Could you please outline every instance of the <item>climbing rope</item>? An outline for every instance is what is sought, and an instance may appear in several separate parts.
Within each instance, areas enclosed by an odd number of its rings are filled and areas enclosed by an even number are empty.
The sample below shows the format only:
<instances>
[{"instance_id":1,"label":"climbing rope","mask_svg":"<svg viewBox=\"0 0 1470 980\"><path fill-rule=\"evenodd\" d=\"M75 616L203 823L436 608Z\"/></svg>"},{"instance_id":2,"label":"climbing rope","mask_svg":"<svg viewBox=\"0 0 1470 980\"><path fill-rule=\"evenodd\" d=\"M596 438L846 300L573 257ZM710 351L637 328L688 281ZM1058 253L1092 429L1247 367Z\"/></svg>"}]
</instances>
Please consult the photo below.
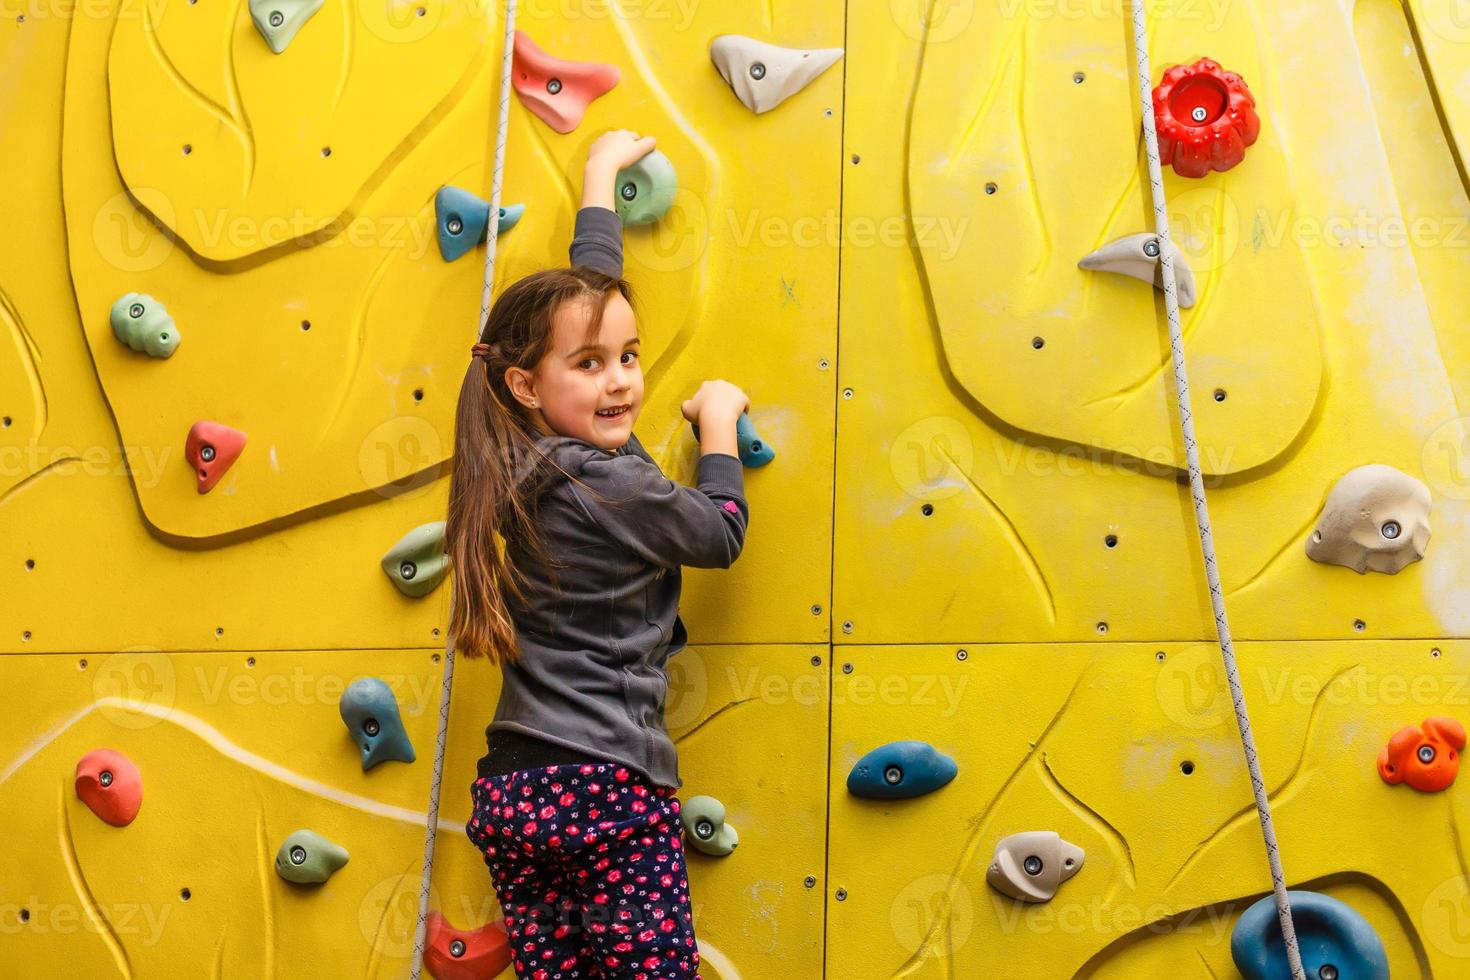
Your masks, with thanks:
<instances>
[{"instance_id":1,"label":"climbing rope","mask_svg":"<svg viewBox=\"0 0 1470 980\"><path fill-rule=\"evenodd\" d=\"M1176 282L1169 242L1169 224L1155 122L1143 0L1131 0L1143 127L1169 332L1180 419L1196 519L1219 642L1266 849L1288 963L1295 980L1306 980L1292 917L1271 812L1237 666L1224 601L1196 442L1185 364Z\"/></svg>"},{"instance_id":2,"label":"climbing rope","mask_svg":"<svg viewBox=\"0 0 1470 980\"><path fill-rule=\"evenodd\" d=\"M439 805L451 702L455 657L452 633L447 628L437 734L426 823L424 853L410 975L411 980L420 980L430 902L432 872L437 837ZM489 317L496 252L505 149L507 137L515 26L516 0L507 0L499 99L497 131L487 231L485 267L480 308L475 337L479 341ZM451 595L449 616L452 622L453 601Z\"/></svg>"}]
</instances>

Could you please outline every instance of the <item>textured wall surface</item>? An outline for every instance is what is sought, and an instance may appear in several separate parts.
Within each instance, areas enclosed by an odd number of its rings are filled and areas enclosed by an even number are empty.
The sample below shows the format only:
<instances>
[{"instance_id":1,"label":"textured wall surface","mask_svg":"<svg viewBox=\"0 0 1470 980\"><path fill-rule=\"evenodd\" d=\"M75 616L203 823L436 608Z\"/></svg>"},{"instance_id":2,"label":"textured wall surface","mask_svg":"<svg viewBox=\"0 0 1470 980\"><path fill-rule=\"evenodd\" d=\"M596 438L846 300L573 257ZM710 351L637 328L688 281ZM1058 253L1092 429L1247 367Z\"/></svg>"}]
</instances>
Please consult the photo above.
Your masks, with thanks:
<instances>
[{"instance_id":1,"label":"textured wall surface","mask_svg":"<svg viewBox=\"0 0 1470 980\"><path fill-rule=\"evenodd\" d=\"M654 134L680 176L675 205L657 225L626 229L627 274L637 290L648 397L636 431L672 478L691 479L699 451L677 407L707 377L740 383L777 460L747 474L750 538L733 569L685 573L690 646L671 661L666 722L681 752L682 796L717 796L741 838L729 858L688 853L705 978L1231 977L1230 926L1271 887L1210 613L1183 462L1160 296L1142 282L1076 268L1100 244L1150 228L1129 28L1118 4L1101 2L576 0L523 4L516 24L552 56L617 66L622 80L563 136L511 98L503 201L527 211L499 240L496 286L565 259L588 145L609 127ZM11 232L0 240L0 674L14 697L0 736L0 805L17 846L0 848L0 972L8 976L404 976L408 974L449 590L410 599L378 564L405 532L445 516L455 400L474 338L484 251L445 263L436 246L435 192L449 184L489 197L503 9L467 0L326 4L274 55L241 0L29 0L0 17L0 209ZM1381 782L1374 761L1391 733L1434 714L1470 718L1470 330L1470 209L1461 145L1470 135L1470 25L1452 0L1151 3L1153 69L1210 56L1248 80L1262 131L1237 168L1192 181L1165 171L1174 231L1198 282L1183 328L1221 573L1289 880L1354 906L1384 940L1395 977L1470 973L1470 820L1459 784L1433 795ZM1391 575L1311 562L1304 548L1333 483L1368 462L1392 465L1429 486L1431 538L1424 558ZM462 836L474 766L499 689L493 667L460 661L451 719L433 903L456 928L476 929L500 915L480 854ZM725 32L845 56L771 112L748 111L710 64L709 41ZM1018 906L984 882L996 840L1022 830L1055 830L1088 856L1049 904ZM870 748L921 739L959 763L956 780L922 799L877 802L848 794L847 773ZM368 675L392 687L419 759L363 770L336 706L345 686ZM72 788L77 760L100 747L123 752L142 772L143 808L126 828L102 823ZM166 305L183 340L167 360L133 351L114 337L108 310L129 291ZM351 860L324 885L293 886L273 871L276 848L299 827L341 843ZM247 433L246 449L210 493L198 494L184 436L204 418Z\"/></svg>"}]
</instances>

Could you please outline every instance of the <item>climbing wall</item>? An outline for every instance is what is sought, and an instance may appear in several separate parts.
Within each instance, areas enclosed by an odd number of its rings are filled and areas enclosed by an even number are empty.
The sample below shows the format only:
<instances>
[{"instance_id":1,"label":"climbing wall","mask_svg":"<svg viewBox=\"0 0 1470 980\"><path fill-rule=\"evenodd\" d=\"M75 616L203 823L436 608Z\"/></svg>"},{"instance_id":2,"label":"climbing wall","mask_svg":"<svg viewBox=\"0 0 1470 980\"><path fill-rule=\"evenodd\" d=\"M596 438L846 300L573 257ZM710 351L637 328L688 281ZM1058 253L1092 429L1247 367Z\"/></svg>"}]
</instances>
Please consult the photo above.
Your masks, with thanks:
<instances>
[{"instance_id":1,"label":"climbing wall","mask_svg":"<svg viewBox=\"0 0 1470 980\"><path fill-rule=\"evenodd\" d=\"M670 476L692 480L699 450L677 405L710 376L740 383L774 461L747 471L751 534L732 570L686 572L683 608L692 644L671 660L666 723L681 753L682 796L718 799L740 846L725 856L688 851L704 977L1233 977L1243 915L1271 886L1219 656L1188 490L1160 295L1144 281L1077 264L1116 240L1151 230L1129 26L1117 5L911 0L714 5L675 0L522 4L516 26L548 57L617 69L614 87L584 105L574 84L511 96L496 285L565 260L588 145L609 127L655 135L678 180L654 223L626 228L627 274L637 290L648 396L636 430ZM490 193L504 10L491 3L59 2L6 13L0 33L0 203L13 231L0 244L0 673L17 693L0 736L0 804L20 845L0 849L0 972L7 976L408 975L449 600L440 546L456 398L474 338L484 260L472 217ZM1377 768L1392 735L1434 717L1470 720L1470 441L1459 405L1470 396L1470 206L1460 141L1470 135L1470 27L1452 0L1210 4L1163 0L1149 6L1154 73L1207 56L1245 77L1261 133L1230 170L1166 179L1174 236L1194 282L1183 330L1221 574L1290 886L1351 906L1362 925L1298 923L1350 953L1366 928L1396 978L1470 972L1470 817L1459 785L1434 788L1455 737L1412 734L1391 756L1415 774L1392 785ZM497 900L462 823L499 680L491 666L458 662L432 893L437 976L507 976ZM1063 881L1026 863L1076 856ZM1442 756L1421 774L1412 756L1427 739Z\"/></svg>"}]
</instances>

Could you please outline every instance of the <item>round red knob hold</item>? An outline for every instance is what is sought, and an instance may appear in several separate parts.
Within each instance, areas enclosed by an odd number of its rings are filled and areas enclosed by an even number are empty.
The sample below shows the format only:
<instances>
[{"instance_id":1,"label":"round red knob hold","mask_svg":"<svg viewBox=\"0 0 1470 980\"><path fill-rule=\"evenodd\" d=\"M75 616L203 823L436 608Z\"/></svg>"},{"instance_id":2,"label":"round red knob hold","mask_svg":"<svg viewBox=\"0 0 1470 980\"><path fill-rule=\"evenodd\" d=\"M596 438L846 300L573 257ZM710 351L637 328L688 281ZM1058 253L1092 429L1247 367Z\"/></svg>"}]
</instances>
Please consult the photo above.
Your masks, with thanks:
<instances>
[{"instance_id":1,"label":"round red knob hold","mask_svg":"<svg viewBox=\"0 0 1470 980\"><path fill-rule=\"evenodd\" d=\"M1177 65L1167 69L1152 94L1161 163L1170 164L1179 176L1201 178L1211 171L1226 171L1243 161L1246 148L1254 143L1259 133L1260 121L1255 110L1255 101L1243 78L1208 58L1202 58L1191 65Z\"/></svg>"}]
</instances>

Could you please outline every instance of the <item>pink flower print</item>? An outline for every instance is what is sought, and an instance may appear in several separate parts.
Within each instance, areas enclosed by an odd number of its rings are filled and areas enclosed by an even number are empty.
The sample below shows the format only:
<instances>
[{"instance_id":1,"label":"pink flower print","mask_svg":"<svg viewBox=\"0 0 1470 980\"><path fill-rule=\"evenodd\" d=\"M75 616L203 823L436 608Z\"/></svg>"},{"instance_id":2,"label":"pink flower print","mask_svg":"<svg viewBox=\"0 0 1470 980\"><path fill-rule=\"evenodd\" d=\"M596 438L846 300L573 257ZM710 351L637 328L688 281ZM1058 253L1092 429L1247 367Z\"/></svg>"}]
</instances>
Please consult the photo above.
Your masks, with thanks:
<instances>
[{"instance_id":1,"label":"pink flower print","mask_svg":"<svg viewBox=\"0 0 1470 980\"><path fill-rule=\"evenodd\" d=\"M632 883L626 883L623 887L624 894L630 895L634 893L637 887Z\"/></svg>"},{"instance_id":2,"label":"pink flower print","mask_svg":"<svg viewBox=\"0 0 1470 980\"><path fill-rule=\"evenodd\" d=\"M570 792L560 795L559 804L564 807L571 806L575 801L575 796Z\"/></svg>"},{"instance_id":3,"label":"pink flower print","mask_svg":"<svg viewBox=\"0 0 1470 980\"><path fill-rule=\"evenodd\" d=\"M612 828L614 825L614 821L600 821L598 825L599 829L603 829L604 830Z\"/></svg>"},{"instance_id":4,"label":"pink flower print","mask_svg":"<svg viewBox=\"0 0 1470 980\"><path fill-rule=\"evenodd\" d=\"M563 789L563 785L559 782L554 782L550 784L550 790L555 793L560 793Z\"/></svg>"},{"instance_id":5,"label":"pink flower print","mask_svg":"<svg viewBox=\"0 0 1470 980\"><path fill-rule=\"evenodd\" d=\"M655 955L651 955L642 961L643 966L648 969L654 969L659 966L659 958Z\"/></svg>"},{"instance_id":6,"label":"pink flower print","mask_svg":"<svg viewBox=\"0 0 1470 980\"><path fill-rule=\"evenodd\" d=\"M534 805L527 801L521 801L517 803L517 809L523 813L528 813L534 811Z\"/></svg>"},{"instance_id":7,"label":"pink flower print","mask_svg":"<svg viewBox=\"0 0 1470 980\"><path fill-rule=\"evenodd\" d=\"M666 873L660 876L660 884L665 887L671 887L673 883L672 875Z\"/></svg>"},{"instance_id":8,"label":"pink flower print","mask_svg":"<svg viewBox=\"0 0 1470 980\"><path fill-rule=\"evenodd\" d=\"M631 802L631 809L636 813L642 813L646 812L647 808L646 804L640 800L635 800Z\"/></svg>"},{"instance_id":9,"label":"pink flower print","mask_svg":"<svg viewBox=\"0 0 1470 980\"><path fill-rule=\"evenodd\" d=\"M579 770L580 774L585 775L589 775L593 773L594 769L593 765L582 765Z\"/></svg>"},{"instance_id":10,"label":"pink flower print","mask_svg":"<svg viewBox=\"0 0 1470 980\"><path fill-rule=\"evenodd\" d=\"M626 782L629 778L629 773L627 769L623 768L620 768L615 771L614 776L615 779L620 782Z\"/></svg>"},{"instance_id":11,"label":"pink flower print","mask_svg":"<svg viewBox=\"0 0 1470 980\"><path fill-rule=\"evenodd\" d=\"M642 942L647 942L655 938L656 932L652 929L644 929L639 933L637 938Z\"/></svg>"},{"instance_id":12,"label":"pink flower print","mask_svg":"<svg viewBox=\"0 0 1470 980\"><path fill-rule=\"evenodd\" d=\"M617 943L613 947L616 951L625 953L633 951L633 944L625 940Z\"/></svg>"},{"instance_id":13,"label":"pink flower print","mask_svg":"<svg viewBox=\"0 0 1470 980\"><path fill-rule=\"evenodd\" d=\"M490 796L491 801L498 802L501 798L501 791L498 789L492 789Z\"/></svg>"},{"instance_id":14,"label":"pink flower print","mask_svg":"<svg viewBox=\"0 0 1470 980\"><path fill-rule=\"evenodd\" d=\"M533 821L529 821L522 827L522 832L527 835L534 834L537 829L537 824Z\"/></svg>"},{"instance_id":15,"label":"pink flower print","mask_svg":"<svg viewBox=\"0 0 1470 980\"><path fill-rule=\"evenodd\" d=\"M659 924L659 928L666 933L673 931L678 926L673 919L665 918Z\"/></svg>"},{"instance_id":16,"label":"pink flower print","mask_svg":"<svg viewBox=\"0 0 1470 980\"><path fill-rule=\"evenodd\" d=\"M549 980L549 973L544 969L538 969L533 974L534 980Z\"/></svg>"},{"instance_id":17,"label":"pink flower print","mask_svg":"<svg viewBox=\"0 0 1470 980\"><path fill-rule=\"evenodd\" d=\"M564 923L556 927L553 934L556 939L561 939L570 933L570 927ZM566 969L566 964L564 962L563 969Z\"/></svg>"},{"instance_id":18,"label":"pink flower print","mask_svg":"<svg viewBox=\"0 0 1470 980\"><path fill-rule=\"evenodd\" d=\"M589 807L588 812L588 819L596 819L600 815L601 811L596 807Z\"/></svg>"},{"instance_id":19,"label":"pink flower print","mask_svg":"<svg viewBox=\"0 0 1470 980\"><path fill-rule=\"evenodd\" d=\"M546 805L540 809L540 817L543 819L550 819L554 816L556 811L554 806Z\"/></svg>"},{"instance_id":20,"label":"pink flower print","mask_svg":"<svg viewBox=\"0 0 1470 980\"><path fill-rule=\"evenodd\" d=\"M642 797L646 797L648 795L648 791L646 787L640 785L636 785L631 788L635 795Z\"/></svg>"},{"instance_id":21,"label":"pink flower print","mask_svg":"<svg viewBox=\"0 0 1470 980\"><path fill-rule=\"evenodd\" d=\"M616 882L622 879L622 872L618 869L612 869L607 876L607 880L611 882Z\"/></svg>"},{"instance_id":22,"label":"pink flower print","mask_svg":"<svg viewBox=\"0 0 1470 980\"><path fill-rule=\"evenodd\" d=\"M606 869L610 863L610 859L604 858L594 864L594 869L600 871Z\"/></svg>"},{"instance_id":23,"label":"pink flower print","mask_svg":"<svg viewBox=\"0 0 1470 980\"><path fill-rule=\"evenodd\" d=\"M595 904L604 905L609 902L609 897L606 893L598 892L593 897L593 901Z\"/></svg>"},{"instance_id":24,"label":"pink flower print","mask_svg":"<svg viewBox=\"0 0 1470 980\"><path fill-rule=\"evenodd\" d=\"M563 839L558 835L553 835L548 838L548 845L553 848L561 845Z\"/></svg>"},{"instance_id":25,"label":"pink flower print","mask_svg":"<svg viewBox=\"0 0 1470 980\"><path fill-rule=\"evenodd\" d=\"M574 824L569 824L565 829L566 833L571 836L576 836L580 834L580 828Z\"/></svg>"},{"instance_id":26,"label":"pink flower print","mask_svg":"<svg viewBox=\"0 0 1470 980\"><path fill-rule=\"evenodd\" d=\"M578 962L577 958L575 956L564 959L559 966L562 971L569 971L575 968Z\"/></svg>"},{"instance_id":27,"label":"pink flower print","mask_svg":"<svg viewBox=\"0 0 1470 980\"><path fill-rule=\"evenodd\" d=\"M602 789L601 784L594 782L590 782L588 786L589 791L593 793L600 793Z\"/></svg>"}]
</instances>

